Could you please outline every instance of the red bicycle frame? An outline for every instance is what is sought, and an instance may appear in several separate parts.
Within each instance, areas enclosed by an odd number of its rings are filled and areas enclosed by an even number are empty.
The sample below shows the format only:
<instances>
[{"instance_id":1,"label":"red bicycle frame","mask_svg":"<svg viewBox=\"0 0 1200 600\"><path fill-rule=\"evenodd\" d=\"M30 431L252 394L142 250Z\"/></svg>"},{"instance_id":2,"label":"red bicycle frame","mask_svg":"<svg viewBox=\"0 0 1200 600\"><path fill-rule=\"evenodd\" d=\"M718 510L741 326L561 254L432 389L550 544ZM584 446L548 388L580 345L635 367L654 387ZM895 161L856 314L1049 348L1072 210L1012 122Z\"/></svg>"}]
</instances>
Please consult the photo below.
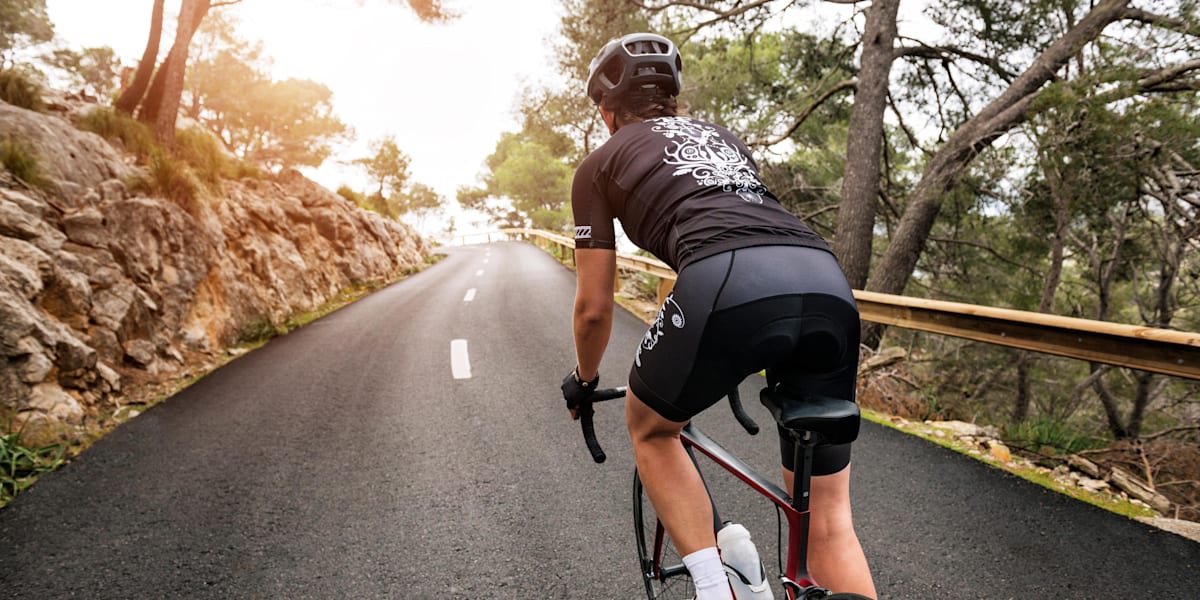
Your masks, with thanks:
<instances>
[{"instance_id":1,"label":"red bicycle frame","mask_svg":"<svg viewBox=\"0 0 1200 600\"><path fill-rule=\"evenodd\" d=\"M796 464L798 468L794 481L794 487L798 494L793 498L782 488L768 480L711 438L689 423L680 433L684 446L699 452L774 503L786 518L788 525L788 540L783 583L788 600L797 600L807 591L818 586L807 571L807 544L809 521L809 502L813 447L811 439L796 439ZM661 522L657 522L655 529L654 556L661 559L664 531ZM656 574L662 565L655 565ZM670 576L667 572L659 576Z\"/></svg>"}]
</instances>

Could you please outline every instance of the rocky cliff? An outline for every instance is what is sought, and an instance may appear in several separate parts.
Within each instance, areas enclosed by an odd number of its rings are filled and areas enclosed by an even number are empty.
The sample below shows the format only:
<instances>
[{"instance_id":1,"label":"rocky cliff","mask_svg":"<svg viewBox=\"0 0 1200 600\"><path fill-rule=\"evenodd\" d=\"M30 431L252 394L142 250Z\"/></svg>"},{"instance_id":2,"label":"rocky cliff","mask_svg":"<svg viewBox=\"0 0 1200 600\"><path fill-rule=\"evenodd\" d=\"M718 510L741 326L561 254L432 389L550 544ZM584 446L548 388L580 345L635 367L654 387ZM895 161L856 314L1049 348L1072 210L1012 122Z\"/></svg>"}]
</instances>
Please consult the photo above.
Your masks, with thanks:
<instances>
[{"instance_id":1,"label":"rocky cliff","mask_svg":"<svg viewBox=\"0 0 1200 600\"><path fill-rule=\"evenodd\" d=\"M198 355L219 353L249 327L281 322L293 313L313 310L351 284L391 279L423 260L426 249L421 239L406 226L363 210L294 171L264 178L222 182L222 191L185 210L170 200L131 193L125 184L140 168L98 136L74 129L67 115L43 115L0 102L0 141L17 140L33 152L46 185L32 189L0 167L0 431L20 427L32 444L80 434L85 423L121 403L122 386L170 377Z\"/></svg>"}]
</instances>

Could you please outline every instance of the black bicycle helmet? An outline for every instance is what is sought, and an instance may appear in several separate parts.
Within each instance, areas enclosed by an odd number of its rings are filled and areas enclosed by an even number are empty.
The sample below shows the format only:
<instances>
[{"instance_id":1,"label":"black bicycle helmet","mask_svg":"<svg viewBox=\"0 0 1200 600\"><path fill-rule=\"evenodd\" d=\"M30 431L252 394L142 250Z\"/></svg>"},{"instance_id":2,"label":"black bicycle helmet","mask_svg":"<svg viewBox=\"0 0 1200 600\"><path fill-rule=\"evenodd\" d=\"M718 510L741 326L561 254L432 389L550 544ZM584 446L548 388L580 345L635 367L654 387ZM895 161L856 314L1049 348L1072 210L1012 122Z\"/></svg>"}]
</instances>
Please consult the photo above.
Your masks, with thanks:
<instances>
[{"instance_id":1,"label":"black bicycle helmet","mask_svg":"<svg viewBox=\"0 0 1200 600\"><path fill-rule=\"evenodd\" d=\"M680 92L682 82L681 75L682 63L677 49L669 39L653 33L634 33L609 41L590 63L586 94L598 105L606 94L621 93L633 88L646 87L658 87L673 97Z\"/></svg>"}]
</instances>

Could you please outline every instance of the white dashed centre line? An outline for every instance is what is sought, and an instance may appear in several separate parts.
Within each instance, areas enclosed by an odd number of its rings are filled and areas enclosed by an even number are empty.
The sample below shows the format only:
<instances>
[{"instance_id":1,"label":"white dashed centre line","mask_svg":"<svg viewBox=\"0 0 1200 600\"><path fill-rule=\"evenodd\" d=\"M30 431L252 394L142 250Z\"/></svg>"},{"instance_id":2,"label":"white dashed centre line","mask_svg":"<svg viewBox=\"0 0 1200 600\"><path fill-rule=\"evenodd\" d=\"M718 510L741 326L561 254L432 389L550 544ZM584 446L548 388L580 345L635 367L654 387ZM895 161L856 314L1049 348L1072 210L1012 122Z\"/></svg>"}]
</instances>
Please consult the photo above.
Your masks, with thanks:
<instances>
[{"instance_id":1,"label":"white dashed centre line","mask_svg":"<svg viewBox=\"0 0 1200 600\"><path fill-rule=\"evenodd\" d=\"M470 288L466 293L463 300L465 302L472 302L476 295L476 288Z\"/></svg>"},{"instance_id":2,"label":"white dashed centre line","mask_svg":"<svg viewBox=\"0 0 1200 600\"><path fill-rule=\"evenodd\" d=\"M477 270L475 274L477 276L481 276L484 274L484 270L480 269L481 270Z\"/></svg>"},{"instance_id":3,"label":"white dashed centre line","mask_svg":"<svg viewBox=\"0 0 1200 600\"><path fill-rule=\"evenodd\" d=\"M467 340L463 339L456 339L451 341L451 359L452 375L454 379L468 379L472 377L468 352Z\"/></svg>"}]
</instances>

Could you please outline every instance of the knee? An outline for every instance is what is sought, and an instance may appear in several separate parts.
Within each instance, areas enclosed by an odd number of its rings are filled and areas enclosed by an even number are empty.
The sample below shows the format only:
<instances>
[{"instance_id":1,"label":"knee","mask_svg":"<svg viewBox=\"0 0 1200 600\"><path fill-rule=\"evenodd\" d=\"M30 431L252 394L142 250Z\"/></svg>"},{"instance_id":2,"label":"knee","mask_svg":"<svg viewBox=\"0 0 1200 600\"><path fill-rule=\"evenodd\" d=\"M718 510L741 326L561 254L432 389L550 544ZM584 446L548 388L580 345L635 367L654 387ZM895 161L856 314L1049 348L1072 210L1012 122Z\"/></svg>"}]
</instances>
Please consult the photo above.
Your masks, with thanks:
<instances>
[{"instance_id":1,"label":"knee","mask_svg":"<svg viewBox=\"0 0 1200 600\"><path fill-rule=\"evenodd\" d=\"M638 445L655 442L660 440L678 442L683 423L677 423L667 420L637 398L632 393L628 393L626 401L626 424L633 444Z\"/></svg>"}]
</instances>

